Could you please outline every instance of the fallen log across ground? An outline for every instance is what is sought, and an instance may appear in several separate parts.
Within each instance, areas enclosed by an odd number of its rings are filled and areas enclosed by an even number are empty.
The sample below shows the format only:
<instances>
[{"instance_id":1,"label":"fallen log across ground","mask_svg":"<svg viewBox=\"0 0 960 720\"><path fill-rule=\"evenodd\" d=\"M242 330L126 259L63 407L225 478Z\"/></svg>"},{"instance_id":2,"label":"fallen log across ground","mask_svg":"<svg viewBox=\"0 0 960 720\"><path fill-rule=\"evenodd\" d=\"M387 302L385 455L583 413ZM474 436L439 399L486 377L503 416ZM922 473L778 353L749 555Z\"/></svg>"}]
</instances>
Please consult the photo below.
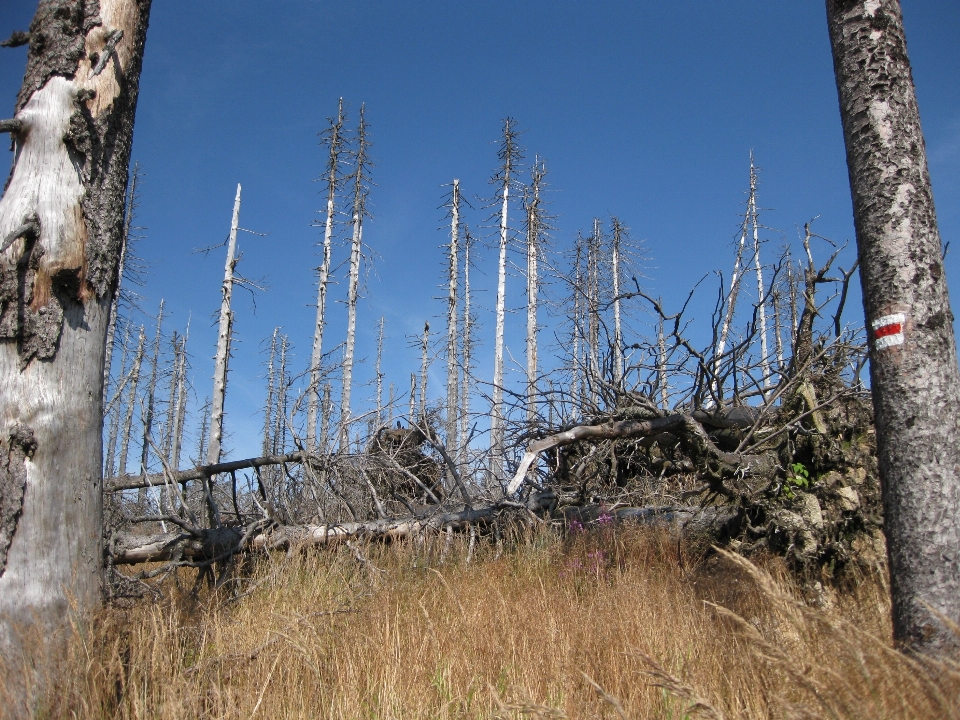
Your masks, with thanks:
<instances>
[{"instance_id":1,"label":"fallen log across ground","mask_svg":"<svg viewBox=\"0 0 960 720\"><path fill-rule=\"evenodd\" d=\"M506 501L478 508L452 512L439 512L424 516L410 516L362 522L345 522L333 524L278 526L261 522L260 526L237 527L143 535L116 533L109 555L113 565L120 565L181 560L193 563L214 561L234 554L260 550L283 550L300 547L333 545L357 538L392 540L413 537L429 531L438 532L448 527L455 529L487 524L502 516L512 513L526 514L549 505L554 499L551 493L543 493L524 504ZM581 522L627 521L652 527L702 529L723 520L721 512L714 508L660 506L642 507L626 507L604 510L598 506L576 507L564 508L564 516L577 518Z\"/></svg>"}]
</instances>

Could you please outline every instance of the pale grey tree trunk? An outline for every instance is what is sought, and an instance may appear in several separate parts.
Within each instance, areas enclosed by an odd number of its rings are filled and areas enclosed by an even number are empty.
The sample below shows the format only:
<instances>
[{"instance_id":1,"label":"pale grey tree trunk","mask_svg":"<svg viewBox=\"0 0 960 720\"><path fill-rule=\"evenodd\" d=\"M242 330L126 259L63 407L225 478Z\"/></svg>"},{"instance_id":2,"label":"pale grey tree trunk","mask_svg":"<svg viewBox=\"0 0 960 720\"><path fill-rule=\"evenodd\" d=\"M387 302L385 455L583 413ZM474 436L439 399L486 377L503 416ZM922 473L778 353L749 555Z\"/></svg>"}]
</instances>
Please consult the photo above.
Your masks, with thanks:
<instances>
[{"instance_id":1,"label":"pale grey tree trunk","mask_svg":"<svg viewBox=\"0 0 960 720\"><path fill-rule=\"evenodd\" d=\"M420 400L419 415L418 422L426 422L427 389L429 362L429 322L425 322L421 343L422 356L421 361L420 388Z\"/></svg>"},{"instance_id":2,"label":"pale grey tree trunk","mask_svg":"<svg viewBox=\"0 0 960 720\"><path fill-rule=\"evenodd\" d=\"M238 260L236 256L236 243L241 202L241 187L238 183L232 215L222 287L222 299L219 319L217 349L216 353L209 437L206 454L206 464L220 463L222 446L224 410L233 320L233 313L231 307L235 267Z\"/></svg>"},{"instance_id":3,"label":"pale grey tree trunk","mask_svg":"<svg viewBox=\"0 0 960 720\"><path fill-rule=\"evenodd\" d=\"M272 435L275 389L275 373L274 364L276 355L277 343L277 337L279 328L275 328L272 336L269 354L267 376L267 396L264 409L264 424L262 446L262 451L263 455L267 455L271 453L272 443L271 437Z\"/></svg>"},{"instance_id":4,"label":"pale grey tree trunk","mask_svg":"<svg viewBox=\"0 0 960 720\"><path fill-rule=\"evenodd\" d=\"M411 427L416 422L416 418L415 414L416 410L416 387L417 381L415 373L411 373L410 380L410 392L409 399L408 422Z\"/></svg>"},{"instance_id":5,"label":"pale grey tree trunk","mask_svg":"<svg viewBox=\"0 0 960 720\"><path fill-rule=\"evenodd\" d=\"M120 381L114 391L114 397L108 412L110 419L107 450L104 465L104 476L113 476L116 472L115 468L116 448L120 427L120 420L123 407L122 394L129 379L127 372L127 364L130 339L128 325L124 329L123 349L119 377Z\"/></svg>"},{"instance_id":6,"label":"pale grey tree trunk","mask_svg":"<svg viewBox=\"0 0 960 720\"><path fill-rule=\"evenodd\" d=\"M758 228L757 187L757 175L752 150L750 156L750 190L748 204L748 216L751 222L754 253L755 272L757 281L758 303L758 314L761 351L760 363L762 379L762 387L766 391L770 385L767 318L766 313L765 289L760 251L760 244Z\"/></svg>"},{"instance_id":7,"label":"pale grey tree trunk","mask_svg":"<svg viewBox=\"0 0 960 720\"><path fill-rule=\"evenodd\" d=\"M614 322L613 370L615 384L619 391L621 387L624 369L623 346L620 288L621 260L621 246L624 227L617 217L613 217L612 221L611 264Z\"/></svg>"},{"instance_id":8,"label":"pale grey tree trunk","mask_svg":"<svg viewBox=\"0 0 960 720\"><path fill-rule=\"evenodd\" d=\"M0 455L0 652L11 658L17 651L19 629L38 628L38 637L56 643L76 612L84 616L101 603L102 471L102 422L105 345L122 244L123 209L140 72L150 0L104 0L82 3L65 0L42 0L31 25L27 66L12 120L1 125L12 134L15 146L14 163L0 203ZM29 716L31 697L10 676L8 714ZM48 676L39 673L31 692L40 692Z\"/></svg>"},{"instance_id":9,"label":"pale grey tree trunk","mask_svg":"<svg viewBox=\"0 0 960 720\"><path fill-rule=\"evenodd\" d=\"M457 353L459 334L458 300L460 206L460 185L458 179L454 179L451 200L451 224L449 249L447 346L446 350L447 360L446 440L447 446L452 452L456 444L457 430L458 392L459 370Z\"/></svg>"},{"instance_id":10,"label":"pale grey tree trunk","mask_svg":"<svg viewBox=\"0 0 960 720\"><path fill-rule=\"evenodd\" d=\"M106 390L109 384L119 311L119 305L121 297L121 288L123 284L126 258L131 240L131 230L138 198L137 187L140 175L139 165L135 163L130 179L128 191L126 197L123 227L123 235L118 264L118 285L113 297L110 309L110 316L107 333L106 348L106 355L104 363L104 400L106 403Z\"/></svg>"},{"instance_id":11,"label":"pale grey tree trunk","mask_svg":"<svg viewBox=\"0 0 960 720\"><path fill-rule=\"evenodd\" d=\"M163 309L164 301L161 299L158 315L154 346L151 361L151 369L143 411L142 426L140 473L144 475L150 471L148 467L152 437L155 403L157 375L162 331ZM146 488L139 491L139 501L142 505L146 502L147 496Z\"/></svg>"},{"instance_id":12,"label":"pale grey tree trunk","mask_svg":"<svg viewBox=\"0 0 960 720\"><path fill-rule=\"evenodd\" d=\"M896 0L827 0L826 6L852 194L866 322L869 334L871 379L891 581L894 637L913 649L958 652L958 637L936 615L941 613L949 622L960 623L960 386L953 325L925 149L905 40L900 3Z\"/></svg>"},{"instance_id":13,"label":"pale grey tree trunk","mask_svg":"<svg viewBox=\"0 0 960 720\"><path fill-rule=\"evenodd\" d=\"M461 465L466 463L469 426L470 399L472 388L471 382L473 341L472 337L473 321L471 305L470 272L470 254L473 242L469 229L465 225L464 232L464 291L462 349L462 385L460 393L460 423L459 456Z\"/></svg>"},{"instance_id":14,"label":"pale grey tree trunk","mask_svg":"<svg viewBox=\"0 0 960 720\"><path fill-rule=\"evenodd\" d=\"M745 215L737 248L730 286L725 301L725 311L714 353L713 372L715 377L720 373L721 369L722 358L725 351L730 328L733 320L742 277L743 257L748 229L748 214ZM715 379L711 384L713 393L718 399L722 399L722 389Z\"/></svg>"},{"instance_id":15,"label":"pale grey tree trunk","mask_svg":"<svg viewBox=\"0 0 960 720\"><path fill-rule=\"evenodd\" d=\"M587 254L587 320L588 334L587 338L588 352L588 385L591 407L596 408L599 399L598 394L599 382L601 375L599 353L600 315L600 256L602 244L602 232L599 218L595 218L593 222L593 232L588 239Z\"/></svg>"},{"instance_id":16,"label":"pale grey tree trunk","mask_svg":"<svg viewBox=\"0 0 960 720\"><path fill-rule=\"evenodd\" d=\"M138 344L129 381L129 385L125 416L121 433L121 446L118 467L118 474L123 474L127 472L127 459L132 430L133 417L136 406L141 366L144 354L146 338L144 327L141 326L139 335Z\"/></svg>"},{"instance_id":17,"label":"pale grey tree trunk","mask_svg":"<svg viewBox=\"0 0 960 720\"><path fill-rule=\"evenodd\" d=\"M503 473L504 449L504 423L503 400L506 268L509 233L509 206L510 188L516 164L519 158L519 149L516 144L517 132L513 118L506 118L504 122L503 139L499 153L501 166L495 179L501 203L499 230L499 248L497 293L495 315L495 337L491 421L490 469L495 479L499 479Z\"/></svg>"},{"instance_id":18,"label":"pale grey tree trunk","mask_svg":"<svg viewBox=\"0 0 960 720\"><path fill-rule=\"evenodd\" d=\"M546 171L539 158L535 158L531 175L531 183L525 204L526 216L526 253L527 267L526 271L527 289L526 363L527 385L527 424L532 427L537 417L538 390L537 385L538 361L538 305L540 288L539 265L543 229L543 214L540 195Z\"/></svg>"},{"instance_id":19,"label":"pale grey tree trunk","mask_svg":"<svg viewBox=\"0 0 960 720\"><path fill-rule=\"evenodd\" d=\"M382 360L383 344L384 322L384 316L381 316L378 331L377 356L375 365L376 397L376 409L375 422L378 427L383 423L383 412L382 397L383 385Z\"/></svg>"},{"instance_id":20,"label":"pale grey tree trunk","mask_svg":"<svg viewBox=\"0 0 960 720\"><path fill-rule=\"evenodd\" d=\"M363 105L361 105L357 135L357 144L354 173L352 178L354 184L353 203L353 229L349 270L347 308L347 330L342 373L342 392L340 412L340 451L348 452L349 425L351 418L351 404L352 378L355 348L356 314L358 298L362 242L362 230L363 220L366 215L366 203L368 190L365 185L366 177L364 173L368 164L366 130Z\"/></svg>"},{"instance_id":21,"label":"pale grey tree trunk","mask_svg":"<svg viewBox=\"0 0 960 720\"><path fill-rule=\"evenodd\" d=\"M660 405L663 410L667 410L669 406L668 401L669 393L666 363L666 350L664 332L664 318L661 316L658 323L657 338L657 360L656 364L657 376L657 383L660 395Z\"/></svg>"},{"instance_id":22,"label":"pale grey tree trunk","mask_svg":"<svg viewBox=\"0 0 960 720\"><path fill-rule=\"evenodd\" d=\"M177 390L175 424L173 434L171 457L171 466L174 470L178 470L180 466L180 457L186 416L187 396L187 382L186 378L187 364L187 345L189 334L189 321L187 331L181 340L180 347L179 362L177 368Z\"/></svg>"},{"instance_id":23,"label":"pale grey tree trunk","mask_svg":"<svg viewBox=\"0 0 960 720\"><path fill-rule=\"evenodd\" d=\"M178 375L180 337L175 329L171 341L173 353L170 368L168 399L160 446L163 458L169 464L171 458L172 442L172 435L175 423L177 383Z\"/></svg>"},{"instance_id":24,"label":"pale grey tree trunk","mask_svg":"<svg viewBox=\"0 0 960 720\"><path fill-rule=\"evenodd\" d=\"M336 194L342 184L340 153L343 145L343 101L341 97L338 104L338 112L336 121L331 121L324 138L329 148L329 154L326 172L327 192L326 215L324 227L323 258L319 271L317 308L310 369L310 384L308 390L307 421L306 439L308 451L313 452L316 446L317 405L318 400L327 293L331 269L331 250L336 198Z\"/></svg>"}]
</instances>

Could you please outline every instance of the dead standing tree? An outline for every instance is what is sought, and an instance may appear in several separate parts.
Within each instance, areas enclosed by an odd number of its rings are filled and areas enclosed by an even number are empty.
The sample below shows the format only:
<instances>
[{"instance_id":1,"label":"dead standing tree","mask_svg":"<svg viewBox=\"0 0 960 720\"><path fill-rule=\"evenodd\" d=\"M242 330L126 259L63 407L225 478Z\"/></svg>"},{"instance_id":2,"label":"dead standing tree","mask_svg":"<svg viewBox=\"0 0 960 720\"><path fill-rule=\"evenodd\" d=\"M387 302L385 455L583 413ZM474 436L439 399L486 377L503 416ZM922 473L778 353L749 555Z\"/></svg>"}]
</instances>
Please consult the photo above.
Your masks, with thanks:
<instances>
[{"instance_id":1,"label":"dead standing tree","mask_svg":"<svg viewBox=\"0 0 960 720\"><path fill-rule=\"evenodd\" d=\"M957 635L938 616L960 623L960 384L951 309L917 103L906 46L899 0L843 1L827 0L826 7L851 187L866 321L870 337L870 369L890 568L894 631L897 641L920 650L957 649Z\"/></svg>"},{"instance_id":2,"label":"dead standing tree","mask_svg":"<svg viewBox=\"0 0 960 720\"><path fill-rule=\"evenodd\" d=\"M323 245L323 259L319 270L317 308L310 369L310 382L307 406L307 427L306 438L308 450L314 451L317 445L316 436L317 415L320 386L321 363L323 355L322 349L328 285L330 281L332 239L337 193L342 188L344 180L341 168L340 154L343 149L343 126L345 119L343 111L343 101L341 97L338 106L337 121L329 120L330 126L323 136L322 143L327 145L329 151L325 178L327 198Z\"/></svg>"},{"instance_id":3,"label":"dead standing tree","mask_svg":"<svg viewBox=\"0 0 960 720\"><path fill-rule=\"evenodd\" d=\"M510 232L509 221L509 209L510 193L522 154L517 142L519 133L514 119L508 117L504 121L503 136L498 153L500 167L490 182L496 186L494 203L500 203L498 274L495 322L494 368L492 386L490 453L489 466L494 480L499 480L503 472L504 454L505 418L503 402L506 274L508 244Z\"/></svg>"},{"instance_id":4,"label":"dead standing tree","mask_svg":"<svg viewBox=\"0 0 960 720\"><path fill-rule=\"evenodd\" d=\"M364 113L364 105L361 105L354 151L354 172L349 178L353 185L352 215L353 227L349 269L347 307L347 331L342 372L342 393L340 411L339 445L341 452L349 452L349 427L351 419L351 397L355 346L356 314L359 291L359 281L361 260L363 220L368 217L367 204L369 193L369 185L368 168L372 165L368 153L370 143L367 137L367 126Z\"/></svg>"},{"instance_id":5,"label":"dead standing tree","mask_svg":"<svg viewBox=\"0 0 960 720\"><path fill-rule=\"evenodd\" d=\"M15 161L0 204L0 415L6 424L0 430L2 509L0 516L0 645L5 653L16 645L16 626L37 624L56 637L74 612L86 613L101 602L103 356L122 247L123 211L138 86L151 0L104 0L94 3L42 0L31 25L27 67L13 119L0 122L0 128L11 133L16 147Z\"/></svg>"}]
</instances>

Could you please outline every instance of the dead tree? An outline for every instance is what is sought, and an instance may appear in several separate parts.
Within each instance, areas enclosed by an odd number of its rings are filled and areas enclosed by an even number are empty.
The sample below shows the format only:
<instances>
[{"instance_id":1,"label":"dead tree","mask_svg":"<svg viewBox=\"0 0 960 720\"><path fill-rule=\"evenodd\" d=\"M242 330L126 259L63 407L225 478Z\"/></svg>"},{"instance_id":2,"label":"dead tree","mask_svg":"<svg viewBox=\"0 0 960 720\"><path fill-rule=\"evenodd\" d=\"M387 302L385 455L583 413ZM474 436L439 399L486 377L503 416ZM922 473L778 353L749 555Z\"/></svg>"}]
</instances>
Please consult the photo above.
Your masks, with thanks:
<instances>
[{"instance_id":1,"label":"dead tree","mask_svg":"<svg viewBox=\"0 0 960 720\"><path fill-rule=\"evenodd\" d=\"M344 180L341 169L340 154L343 148L343 127L344 119L342 97L338 104L337 121L329 120L329 127L324 134L322 142L328 147L328 158L325 178L327 195L326 216L324 226L323 259L319 270L317 308L310 369L310 382L307 409L307 445L310 450L314 450L316 443L317 405L319 392L320 374L320 365L323 355L322 348L328 285L330 281L332 239L337 191L341 190Z\"/></svg>"},{"instance_id":2,"label":"dead tree","mask_svg":"<svg viewBox=\"0 0 960 720\"><path fill-rule=\"evenodd\" d=\"M133 417L136 406L141 366L144 354L146 338L144 327L141 325L138 341L138 345L130 375L125 416L121 436L121 446L117 472L125 473L128 453L132 430Z\"/></svg>"},{"instance_id":3,"label":"dead tree","mask_svg":"<svg viewBox=\"0 0 960 720\"><path fill-rule=\"evenodd\" d=\"M539 396L537 385L538 363L538 304L541 284L539 268L539 261L544 251L544 246L549 226L549 220L545 213L541 196L545 185L546 169L544 163L539 157L535 157L531 173L531 183L524 193L524 227L526 258L527 304L526 349L527 395L527 423L532 427L537 417L537 404Z\"/></svg>"},{"instance_id":4,"label":"dead tree","mask_svg":"<svg viewBox=\"0 0 960 720\"><path fill-rule=\"evenodd\" d=\"M354 156L354 171L349 179L353 185L352 215L353 225L349 270L347 304L347 331L342 372L342 392L340 412L340 452L349 452L349 425L351 418L351 397L355 344L356 314L359 291L359 282L362 246L362 231L364 218L369 216L367 205L369 191L367 169L371 165L368 153L369 143L363 105L361 104Z\"/></svg>"},{"instance_id":5,"label":"dead tree","mask_svg":"<svg viewBox=\"0 0 960 720\"><path fill-rule=\"evenodd\" d=\"M129 325L124 330L119 381L114 390L114 395L110 402L106 414L110 419L106 457L104 463L104 476L111 476L117 473L115 465L117 440L120 429L120 420L123 407L122 395L130 378L127 371L127 363L130 346Z\"/></svg>"},{"instance_id":6,"label":"dead tree","mask_svg":"<svg viewBox=\"0 0 960 720\"><path fill-rule=\"evenodd\" d=\"M951 311L921 127L898 0L847 2L827 0L826 6L850 179L866 321L870 336L870 368L890 570L895 639L918 650L957 649L958 639L948 624L960 622L960 442L960 383Z\"/></svg>"},{"instance_id":7,"label":"dead tree","mask_svg":"<svg viewBox=\"0 0 960 720\"><path fill-rule=\"evenodd\" d=\"M381 316L378 331L377 354L375 368L376 396L376 411L375 422L378 427L383 421L383 407L382 402L383 380L382 366L383 344L384 322L384 316Z\"/></svg>"},{"instance_id":8,"label":"dead tree","mask_svg":"<svg viewBox=\"0 0 960 720\"><path fill-rule=\"evenodd\" d=\"M106 338L112 302L117 289L123 225L123 207L150 0L102 0L97 4L42 0L30 26L27 65L12 119L0 121L0 131L10 133L15 146L14 163L0 202L0 414L4 424L0 431L2 506L0 528L0 653L18 658L16 627L41 627L40 636L58 644L72 616L85 615L101 603L102 471L103 384ZM21 676L11 672L10 696L24 704L6 708L13 715L29 715L33 695L17 691ZM29 693L39 693L52 674L37 673Z\"/></svg>"},{"instance_id":9,"label":"dead tree","mask_svg":"<svg viewBox=\"0 0 960 720\"><path fill-rule=\"evenodd\" d=\"M141 473L146 474L149 469L150 442L152 437L156 394L156 386L162 334L163 306L165 301L161 300L157 318L157 324L154 345L151 360L151 368L142 420L141 459L140 465ZM146 499L145 493L141 493L140 500L142 505Z\"/></svg>"},{"instance_id":10,"label":"dead tree","mask_svg":"<svg viewBox=\"0 0 960 720\"><path fill-rule=\"evenodd\" d=\"M209 436L206 452L206 464L214 464L220 462L223 433L223 421L230 349L233 326L233 313L231 307L233 287L235 282L235 268L239 259L236 255L236 245L241 199L241 187L238 183L232 216L222 287L222 299L219 318L218 336L216 353Z\"/></svg>"},{"instance_id":11,"label":"dead tree","mask_svg":"<svg viewBox=\"0 0 960 720\"><path fill-rule=\"evenodd\" d=\"M423 333L420 344L421 348L420 398L418 422L426 422L427 395L427 387L429 363L429 337L430 329L429 322L425 322Z\"/></svg>"},{"instance_id":12,"label":"dead tree","mask_svg":"<svg viewBox=\"0 0 960 720\"><path fill-rule=\"evenodd\" d=\"M757 302L759 322L759 332L761 349L760 354L760 366L763 386L765 390L770 388L769 354L768 349L768 332L766 310L766 289L763 278L763 272L760 254L760 248L757 201L757 174L752 151L750 155L750 187L747 213L752 229L755 271L757 282Z\"/></svg>"},{"instance_id":13,"label":"dead tree","mask_svg":"<svg viewBox=\"0 0 960 720\"><path fill-rule=\"evenodd\" d=\"M471 301L470 275L471 263L471 252L474 242L468 227L464 225L464 274L463 330L461 346L462 368L462 386L460 392L460 404L459 415L460 419L459 438L459 461L462 466L466 461L469 441L470 399L472 391L472 357L474 340L472 334L474 328L475 320L472 314Z\"/></svg>"},{"instance_id":14,"label":"dead tree","mask_svg":"<svg viewBox=\"0 0 960 720\"><path fill-rule=\"evenodd\" d=\"M459 370L457 353L459 337L458 298L460 211L460 185L458 179L454 179L451 193L450 206L451 225L448 258L449 263L448 276L447 345L446 351L447 359L446 441L448 447L452 449L456 445L457 429L458 393Z\"/></svg>"},{"instance_id":15,"label":"dead tree","mask_svg":"<svg viewBox=\"0 0 960 720\"><path fill-rule=\"evenodd\" d=\"M515 120L507 116L504 121L503 136L498 153L500 167L491 181L495 186L495 201L500 203L498 274L495 326L494 367L492 386L490 453L490 471L496 479L503 474L505 421L503 404L506 271L509 234L509 208L510 192L518 164L522 157L521 151L517 143L518 133Z\"/></svg>"},{"instance_id":16,"label":"dead tree","mask_svg":"<svg viewBox=\"0 0 960 720\"><path fill-rule=\"evenodd\" d=\"M138 186L141 175L139 164L135 162L126 197L123 226L123 233L118 264L118 287L111 304L110 317L107 331L106 350L106 355L104 363L104 386L105 390L104 401L106 403L106 390L109 386L110 374L112 366L112 359L120 308L121 297L124 292L124 280L137 280L136 276L128 270L127 260L132 250L134 222L135 214L139 199Z\"/></svg>"}]
</instances>

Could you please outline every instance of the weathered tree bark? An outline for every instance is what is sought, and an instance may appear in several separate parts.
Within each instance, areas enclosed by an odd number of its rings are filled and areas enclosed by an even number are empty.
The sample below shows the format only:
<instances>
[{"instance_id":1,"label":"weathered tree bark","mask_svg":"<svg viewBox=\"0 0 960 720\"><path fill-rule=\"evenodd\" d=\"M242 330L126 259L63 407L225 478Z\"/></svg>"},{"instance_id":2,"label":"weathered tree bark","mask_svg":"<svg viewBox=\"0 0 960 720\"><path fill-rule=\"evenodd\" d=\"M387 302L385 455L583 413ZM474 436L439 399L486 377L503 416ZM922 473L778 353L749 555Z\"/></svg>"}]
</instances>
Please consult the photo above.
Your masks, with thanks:
<instances>
[{"instance_id":1,"label":"weathered tree bark","mask_svg":"<svg viewBox=\"0 0 960 720\"><path fill-rule=\"evenodd\" d=\"M501 166L493 180L498 186L498 197L502 205L500 215L497 295L495 314L495 336L491 418L489 467L494 479L499 479L503 473L505 420L503 405L504 359L506 268L509 231L509 199L512 180L520 154L517 144L516 122L509 117L504 120L503 139L499 153Z\"/></svg>"},{"instance_id":2,"label":"weathered tree bark","mask_svg":"<svg viewBox=\"0 0 960 720\"><path fill-rule=\"evenodd\" d=\"M214 383L211 410L210 431L206 454L206 462L211 465L220 461L223 433L223 423L231 338L233 326L233 315L231 307L235 267L237 263L236 246L241 200L241 187L238 183L232 217L222 287L222 300L219 319L217 348L215 362Z\"/></svg>"},{"instance_id":3,"label":"weathered tree bark","mask_svg":"<svg viewBox=\"0 0 960 720\"><path fill-rule=\"evenodd\" d=\"M429 348L429 322L425 322L423 334L421 340L421 352L422 350L420 381L420 401L418 422L426 423L427 395L427 387L429 363L429 358L428 354Z\"/></svg>"},{"instance_id":4,"label":"weathered tree bark","mask_svg":"<svg viewBox=\"0 0 960 720\"><path fill-rule=\"evenodd\" d=\"M118 464L118 473L125 473L132 430L133 417L136 404L140 373L145 347L146 338L144 327L141 326L139 334L138 345L130 375L129 382L128 396L121 435L121 445Z\"/></svg>"},{"instance_id":5,"label":"weathered tree bark","mask_svg":"<svg viewBox=\"0 0 960 720\"><path fill-rule=\"evenodd\" d=\"M546 171L539 158L535 158L531 176L531 185L525 198L526 221L527 299L526 353L527 391L527 422L530 427L534 424L537 414L537 402L539 395L537 387L538 357L538 305L540 288L539 269L539 257L542 252L541 245L543 229L543 212L540 195Z\"/></svg>"},{"instance_id":6,"label":"weathered tree bark","mask_svg":"<svg viewBox=\"0 0 960 720\"><path fill-rule=\"evenodd\" d=\"M621 260L621 253L622 241L625 230L623 224L614 216L611 220L612 228L611 253L611 274L613 298L614 326L613 367L615 385L619 388L623 379L624 369L623 343L620 290Z\"/></svg>"},{"instance_id":7,"label":"weathered tree bark","mask_svg":"<svg viewBox=\"0 0 960 720\"><path fill-rule=\"evenodd\" d=\"M960 622L960 384L951 312L921 127L898 0L827 0L826 6L850 178L866 320L869 333L871 378L890 567L894 633L900 643L918 650L958 651L958 639L937 616L938 612L954 623Z\"/></svg>"},{"instance_id":8,"label":"weathered tree bark","mask_svg":"<svg viewBox=\"0 0 960 720\"><path fill-rule=\"evenodd\" d=\"M347 305L347 330L342 371L342 392L340 414L339 448L343 452L349 452L349 426L351 418L351 399L355 345L356 316L359 288L359 280L361 259L363 220L367 214L366 205L368 193L366 170L370 163L367 151L366 125L363 105L361 105L357 135L357 145L355 153L355 169L351 179L354 183L353 202L353 232L351 242Z\"/></svg>"},{"instance_id":9,"label":"weathered tree bark","mask_svg":"<svg viewBox=\"0 0 960 720\"><path fill-rule=\"evenodd\" d=\"M106 337L121 251L124 201L140 71L151 0L42 0L32 23L26 73L17 101L13 138L16 148L13 168L0 204L0 239L26 226L0 257L0 569L0 652L15 648L20 627L35 626L49 640L57 637L75 611L84 614L101 603L102 461L103 369ZM7 707L16 716L21 710Z\"/></svg>"},{"instance_id":10,"label":"weathered tree bark","mask_svg":"<svg viewBox=\"0 0 960 720\"><path fill-rule=\"evenodd\" d=\"M336 195L343 182L340 155L343 145L343 101L341 97L338 104L338 112L336 121L330 120L330 126L326 132L323 141L330 147L326 172L327 194L326 215L324 227L323 258L319 271L317 309L310 370L310 383L307 407L307 446L312 452L316 447L317 408L319 399L320 367L322 356L323 334L325 326L325 316L328 285L330 280L332 237L335 212Z\"/></svg>"},{"instance_id":11,"label":"weathered tree bark","mask_svg":"<svg viewBox=\"0 0 960 720\"><path fill-rule=\"evenodd\" d=\"M754 263L757 282L758 302L758 317L761 349L760 356L760 363L762 378L762 385L765 392L770 387L769 355L768 348L768 328L766 312L765 289L760 252L757 200L757 174L752 151L750 155L750 191L748 205L748 215L752 228L752 234L754 250Z\"/></svg>"},{"instance_id":12,"label":"weathered tree bark","mask_svg":"<svg viewBox=\"0 0 960 720\"><path fill-rule=\"evenodd\" d=\"M459 450L459 461L461 465L465 464L468 453L470 410L470 398L472 387L471 375L473 342L472 338L473 320L471 305L470 274L470 254L473 242L469 229L465 226L464 231L464 296L463 313L462 358L462 385L460 393L460 434L458 446Z\"/></svg>"},{"instance_id":13,"label":"weathered tree bark","mask_svg":"<svg viewBox=\"0 0 960 720\"><path fill-rule=\"evenodd\" d=\"M447 446L452 452L457 443L457 425L459 368L457 354L459 329L458 308L458 285L459 267L458 256L459 252L460 210L460 185L458 179L454 179L451 200L451 231L448 257L449 261L448 279L447 364L446 440Z\"/></svg>"}]
</instances>

